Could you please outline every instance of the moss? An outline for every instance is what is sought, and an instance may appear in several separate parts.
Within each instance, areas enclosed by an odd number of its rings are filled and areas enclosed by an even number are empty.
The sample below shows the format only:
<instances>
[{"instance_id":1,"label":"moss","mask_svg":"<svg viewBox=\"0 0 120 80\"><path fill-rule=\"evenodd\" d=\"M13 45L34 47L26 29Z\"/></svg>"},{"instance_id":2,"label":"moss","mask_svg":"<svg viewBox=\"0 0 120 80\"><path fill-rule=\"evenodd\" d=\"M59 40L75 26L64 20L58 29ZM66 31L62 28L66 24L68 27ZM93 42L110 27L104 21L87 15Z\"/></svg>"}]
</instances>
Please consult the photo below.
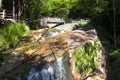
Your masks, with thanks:
<instances>
[{"instance_id":1,"label":"moss","mask_svg":"<svg viewBox=\"0 0 120 80\"><path fill-rule=\"evenodd\" d=\"M93 72L93 70L97 68L98 64L98 61L95 61L95 57L99 56L97 55L99 50L100 44L100 42L98 41L93 41L85 43L82 47L77 49L73 51L73 54L75 58L75 64L77 72L78 72L83 76L84 76L92 72Z\"/></svg>"}]
</instances>

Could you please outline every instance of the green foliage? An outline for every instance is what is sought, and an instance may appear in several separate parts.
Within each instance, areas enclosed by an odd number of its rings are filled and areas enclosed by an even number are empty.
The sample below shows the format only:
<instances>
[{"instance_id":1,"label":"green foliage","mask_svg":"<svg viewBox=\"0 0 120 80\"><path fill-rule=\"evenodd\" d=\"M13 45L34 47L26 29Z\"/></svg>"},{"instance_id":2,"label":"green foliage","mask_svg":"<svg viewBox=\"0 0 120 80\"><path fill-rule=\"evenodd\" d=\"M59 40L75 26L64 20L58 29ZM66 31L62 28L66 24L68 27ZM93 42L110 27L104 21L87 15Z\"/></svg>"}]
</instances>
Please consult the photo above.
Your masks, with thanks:
<instances>
[{"instance_id":1,"label":"green foliage","mask_svg":"<svg viewBox=\"0 0 120 80\"><path fill-rule=\"evenodd\" d=\"M51 14L53 7L53 0L42 0L41 3L40 11L41 9L40 14L43 16L51 16L53 14Z\"/></svg>"},{"instance_id":2,"label":"green foliage","mask_svg":"<svg viewBox=\"0 0 120 80\"><path fill-rule=\"evenodd\" d=\"M113 66L118 65L118 64L120 61L120 49L115 49L108 55L109 57L112 61L113 62L114 62ZM119 66L120 66L120 65L119 64Z\"/></svg>"},{"instance_id":3,"label":"green foliage","mask_svg":"<svg viewBox=\"0 0 120 80\"><path fill-rule=\"evenodd\" d=\"M120 49L115 49L117 50L113 50L110 55L113 56L119 57L120 55Z\"/></svg>"},{"instance_id":4,"label":"green foliage","mask_svg":"<svg viewBox=\"0 0 120 80\"><path fill-rule=\"evenodd\" d=\"M81 19L78 23L77 27L78 26L80 28L87 28L89 24L90 21L89 20L85 20Z\"/></svg>"},{"instance_id":5,"label":"green foliage","mask_svg":"<svg viewBox=\"0 0 120 80\"><path fill-rule=\"evenodd\" d=\"M23 8L20 9L24 11L20 11L23 12L23 15L27 10L27 15L25 14L26 15L28 19L33 20L41 17L42 16L46 16L61 17L68 17L68 15L71 15L71 17L75 17L77 18L83 16L83 15L88 16L93 16L93 17L99 14L100 13L101 13L105 10L107 5L108 5L108 1L104 0L29 0L31 1L27 0L20 0L20 3L21 7L25 8L26 11L23 10L25 9L21 9ZM3 9L12 10L13 6L13 4L11 2L14 0L8 0L10 1L4 0L3 1ZM19 1L15 0L15 5L16 9L15 11L17 14L19 9L18 5L18 2Z\"/></svg>"},{"instance_id":6,"label":"green foliage","mask_svg":"<svg viewBox=\"0 0 120 80\"><path fill-rule=\"evenodd\" d=\"M78 27L83 28L85 28L89 26L87 24L83 24L79 23L78 26Z\"/></svg>"},{"instance_id":7,"label":"green foliage","mask_svg":"<svg viewBox=\"0 0 120 80\"><path fill-rule=\"evenodd\" d=\"M30 29L31 29L35 30L40 28L41 26L39 21L32 21L29 23Z\"/></svg>"},{"instance_id":8,"label":"green foliage","mask_svg":"<svg viewBox=\"0 0 120 80\"><path fill-rule=\"evenodd\" d=\"M52 12L52 16L57 17L67 17L69 13L69 11L72 6L71 3L72 5L72 1L70 0L61 0L63 1L59 0L51 0L53 4Z\"/></svg>"},{"instance_id":9,"label":"green foliage","mask_svg":"<svg viewBox=\"0 0 120 80\"><path fill-rule=\"evenodd\" d=\"M9 43L5 38L5 36L4 38L1 34L0 37L0 51L6 49L7 47L8 49L10 44Z\"/></svg>"},{"instance_id":10,"label":"green foliage","mask_svg":"<svg viewBox=\"0 0 120 80\"><path fill-rule=\"evenodd\" d=\"M77 0L75 5L74 5L70 11L70 12L69 16L74 18L83 17L92 17L92 18L97 16L103 12L104 12L108 4L108 1L104 0L98 0L100 1L96 0Z\"/></svg>"},{"instance_id":11,"label":"green foliage","mask_svg":"<svg viewBox=\"0 0 120 80\"><path fill-rule=\"evenodd\" d=\"M41 14L40 13L41 9L40 11L41 4L41 0L30 0L32 1L28 1L30 2L28 3L32 5L29 5L28 12L27 18L30 20L34 20L38 18Z\"/></svg>"},{"instance_id":12,"label":"green foliage","mask_svg":"<svg viewBox=\"0 0 120 80\"><path fill-rule=\"evenodd\" d=\"M19 41L21 37L26 36L29 32L29 27L24 23L17 23L19 24L15 23L8 23L3 26L5 27L1 29L1 31L0 36L1 34L0 38L1 42L0 43L0 50L3 50L9 48L11 44L13 44Z\"/></svg>"},{"instance_id":13,"label":"green foliage","mask_svg":"<svg viewBox=\"0 0 120 80\"><path fill-rule=\"evenodd\" d=\"M19 25L21 33L21 36L27 36L29 34L30 30L28 26L29 25L27 25L24 23L20 23Z\"/></svg>"},{"instance_id":14,"label":"green foliage","mask_svg":"<svg viewBox=\"0 0 120 80\"><path fill-rule=\"evenodd\" d=\"M97 41L93 42L90 42L85 44L80 48L73 51L73 55L75 56L75 60L76 70L83 76L84 76L90 73L95 69L97 68L98 64L98 62L93 60L95 59L94 58L97 56L100 45L101 44Z\"/></svg>"},{"instance_id":15,"label":"green foliage","mask_svg":"<svg viewBox=\"0 0 120 80\"><path fill-rule=\"evenodd\" d=\"M119 65L120 61L120 49L118 48L113 50L112 50L108 56L108 57L110 61L109 66L111 73L109 73L111 77L112 75L113 80L119 80L120 78L120 76L116 74L120 74L120 63Z\"/></svg>"},{"instance_id":16,"label":"green foliage","mask_svg":"<svg viewBox=\"0 0 120 80\"><path fill-rule=\"evenodd\" d=\"M47 16L58 17L67 17L69 13L70 8L72 7L72 3L76 2L73 0L31 0L29 3L33 5L29 5L28 15L28 19L33 20L43 16Z\"/></svg>"},{"instance_id":17,"label":"green foliage","mask_svg":"<svg viewBox=\"0 0 120 80\"><path fill-rule=\"evenodd\" d=\"M106 11L106 9L108 5L108 1L102 1L102 0L97 3L99 4L94 4L94 5L91 10L90 12L92 13L90 15L94 17L95 15L95 17L98 16L100 16L98 15Z\"/></svg>"}]
</instances>

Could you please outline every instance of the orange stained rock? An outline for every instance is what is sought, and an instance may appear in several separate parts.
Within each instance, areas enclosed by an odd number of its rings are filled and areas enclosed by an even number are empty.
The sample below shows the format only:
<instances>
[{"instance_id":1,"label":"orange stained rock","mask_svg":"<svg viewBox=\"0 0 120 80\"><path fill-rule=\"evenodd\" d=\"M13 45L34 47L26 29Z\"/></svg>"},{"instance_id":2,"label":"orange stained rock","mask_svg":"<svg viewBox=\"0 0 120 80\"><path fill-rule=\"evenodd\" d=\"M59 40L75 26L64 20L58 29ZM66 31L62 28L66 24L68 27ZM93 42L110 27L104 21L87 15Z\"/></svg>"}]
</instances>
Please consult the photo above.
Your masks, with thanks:
<instances>
[{"instance_id":1,"label":"orange stained rock","mask_svg":"<svg viewBox=\"0 0 120 80\"><path fill-rule=\"evenodd\" d=\"M16 54L16 55L25 51L23 50L27 47L25 46L20 46L14 50L11 54Z\"/></svg>"},{"instance_id":2,"label":"orange stained rock","mask_svg":"<svg viewBox=\"0 0 120 80\"><path fill-rule=\"evenodd\" d=\"M75 33L70 31L68 32L62 33L57 35L57 36L47 38L49 39L41 42L42 43L37 43L37 45L33 43L27 44L27 46L25 46L26 44L23 45L17 48L16 50L22 50L26 49L24 52L24 54L31 55L35 55L33 54L39 55L46 56L53 52L53 51L62 50L63 50L63 51L68 49L67 42L66 43L66 38L69 37L72 39L77 39L85 41L84 40L92 39L94 36L94 35L85 34ZM35 48L31 49L33 48L29 48L33 46ZM30 49L27 49L28 48Z\"/></svg>"},{"instance_id":3,"label":"orange stained rock","mask_svg":"<svg viewBox=\"0 0 120 80\"><path fill-rule=\"evenodd\" d=\"M27 55L32 55L36 50L37 49L31 49L25 52L23 53Z\"/></svg>"},{"instance_id":4,"label":"orange stained rock","mask_svg":"<svg viewBox=\"0 0 120 80\"><path fill-rule=\"evenodd\" d=\"M66 33L62 33L64 34L60 34L56 36L52 37L51 37L47 40L44 41L38 44L40 45L37 46L33 45L34 47L34 49L26 50L28 51L24 52L25 54L30 55L34 54L38 55L46 56L52 53L53 52L58 50L59 51L63 50L63 51L67 50L67 42L65 41ZM36 53L34 53L34 52L35 52Z\"/></svg>"},{"instance_id":5,"label":"orange stained rock","mask_svg":"<svg viewBox=\"0 0 120 80\"><path fill-rule=\"evenodd\" d=\"M46 42L41 43L41 45L39 49L40 52L38 52L38 55L41 55L46 56L53 52L54 51L63 49L66 50L66 45L68 44L64 44L66 43L61 41L61 42L58 41L60 43L56 44L57 41L55 41L55 43L53 39L53 42L45 41Z\"/></svg>"},{"instance_id":6,"label":"orange stained rock","mask_svg":"<svg viewBox=\"0 0 120 80\"><path fill-rule=\"evenodd\" d=\"M53 56L47 57L45 59L46 61L51 62L63 55L65 52L65 50L60 50L58 51L54 54L50 54Z\"/></svg>"},{"instance_id":7,"label":"orange stained rock","mask_svg":"<svg viewBox=\"0 0 120 80\"><path fill-rule=\"evenodd\" d=\"M20 50L26 48L26 46L20 46L20 47L15 50Z\"/></svg>"}]
</instances>

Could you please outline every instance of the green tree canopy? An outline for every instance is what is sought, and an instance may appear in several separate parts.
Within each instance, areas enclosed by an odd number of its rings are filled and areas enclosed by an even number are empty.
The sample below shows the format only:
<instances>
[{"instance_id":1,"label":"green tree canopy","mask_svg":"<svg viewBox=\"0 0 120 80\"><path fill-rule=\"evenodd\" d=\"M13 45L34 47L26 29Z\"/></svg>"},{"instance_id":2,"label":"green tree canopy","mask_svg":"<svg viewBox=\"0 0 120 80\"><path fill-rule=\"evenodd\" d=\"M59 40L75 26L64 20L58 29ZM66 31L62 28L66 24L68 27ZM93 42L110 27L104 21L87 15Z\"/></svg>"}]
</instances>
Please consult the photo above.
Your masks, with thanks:
<instances>
[{"instance_id":1,"label":"green tree canopy","mask_svg":"<svg viewBox=\"0 0 120 80\"><path fill-rule=\"evenodd\" d=\"M46 16L59 17L67 17L71 8L72 8L73 4L76 0L31 0L30 3L29 7L28 14L29 19L34 19L38 18L42 16Z\"/></svg>"},{"instance_id":2,"label":"green tree canopy","mask_svg":"<svg viewBox=\"0 0 120 80\"><path fill-rule=\"evenodd\" d=\"M103 0L98 0L100 1L96 0L77 0L75 4L70 11L70 12L69 16L72 17L76 18L79 17L93 17L97 16L103 12L103 10L104 12L107 6L108 2L109 1Z\"/></svg>"}]
</instances>

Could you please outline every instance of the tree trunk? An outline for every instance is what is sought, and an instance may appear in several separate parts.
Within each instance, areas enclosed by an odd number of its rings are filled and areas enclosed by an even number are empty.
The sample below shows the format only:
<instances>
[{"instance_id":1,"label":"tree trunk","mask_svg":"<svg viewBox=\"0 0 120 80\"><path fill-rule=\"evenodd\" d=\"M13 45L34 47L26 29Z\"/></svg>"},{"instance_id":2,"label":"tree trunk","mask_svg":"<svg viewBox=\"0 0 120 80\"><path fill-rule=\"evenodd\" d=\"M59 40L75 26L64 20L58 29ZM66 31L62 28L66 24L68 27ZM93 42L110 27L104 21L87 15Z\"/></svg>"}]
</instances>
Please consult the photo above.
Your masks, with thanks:
<instances>
[{"instance_id":1,"label":"tree trunk","mask_svg":"<svg viewBox=\"0 0 120 80\"><path fill-rule=\"evenodd\" d=\"M21 11L20 8L21 10L20 5L20 0L18 0L18 22L20 22L20 19Z\"/></svg>"},{"instance_id":2,"label":"tree trunk","mask_svg":"<svg viewBox=\"0 0 120 80\"><path fill-rule=\"evenodd\" d=\"M114 34L114 46L118 45L116 43L116 15L115 4L115 0L112 0L113 4L113 22Z\"/></svg>"},{"instance_id":3,"label":"tree trunk","mask_svg":"<svg viewBox=\"0 0 120 80\"><path fill-rule=\"evenodd\" d=\"M13 0L13 19L15 19L15 1Z\"/></svg>"},{"instance_id":4,"label":"tree trunk","mask_svg":"<svg viewBox=\"0 0 120 80\"><path fill-rule=\"evenodd\" d=\"M0 9L2 6L2 0L0 0Z\"/></svg>"}]
</instances>

